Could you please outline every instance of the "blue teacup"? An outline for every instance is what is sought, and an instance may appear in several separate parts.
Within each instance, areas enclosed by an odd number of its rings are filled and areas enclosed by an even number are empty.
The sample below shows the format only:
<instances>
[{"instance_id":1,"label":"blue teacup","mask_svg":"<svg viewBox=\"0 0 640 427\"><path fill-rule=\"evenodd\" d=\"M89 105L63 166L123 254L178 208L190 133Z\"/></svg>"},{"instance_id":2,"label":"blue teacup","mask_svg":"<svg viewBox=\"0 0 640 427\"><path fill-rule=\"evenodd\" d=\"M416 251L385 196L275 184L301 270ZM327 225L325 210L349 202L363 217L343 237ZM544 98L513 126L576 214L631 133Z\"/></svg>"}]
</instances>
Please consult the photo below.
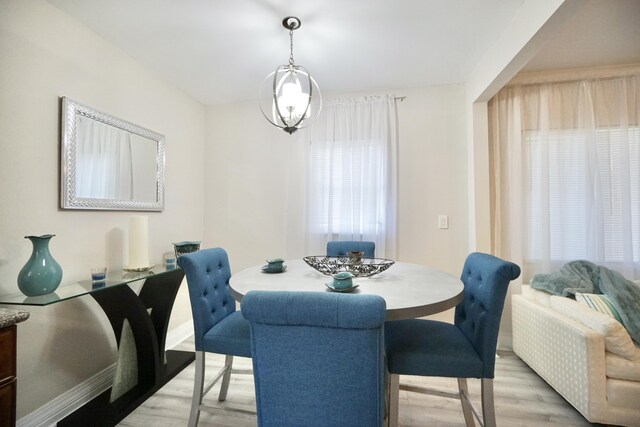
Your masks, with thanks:
<instances>
[{"instance_id":1,"label":"blue teacup","mask_svg":"<svg viewBox=\"0 0 640 427\"><path fill-rule=\"evenodd\" d=\"M333 284L334 289L345 289L349 288L353 286L352 279L355 276L349 272L340 272L332 275L333 279L334 277Z\"/></svg>"},{"instance_id":2,"label":"blue teacup","mask_svg":"<svg viewBox=\"0 0 640 427\"><path fill-rule=\"evenodd\" d=\"M266 260L267 264L268 262L267 270L271 272L278 272L283 270L283 266L284 260L280 258L276 258L274 259Z\"/></svg>"}]
</instances>

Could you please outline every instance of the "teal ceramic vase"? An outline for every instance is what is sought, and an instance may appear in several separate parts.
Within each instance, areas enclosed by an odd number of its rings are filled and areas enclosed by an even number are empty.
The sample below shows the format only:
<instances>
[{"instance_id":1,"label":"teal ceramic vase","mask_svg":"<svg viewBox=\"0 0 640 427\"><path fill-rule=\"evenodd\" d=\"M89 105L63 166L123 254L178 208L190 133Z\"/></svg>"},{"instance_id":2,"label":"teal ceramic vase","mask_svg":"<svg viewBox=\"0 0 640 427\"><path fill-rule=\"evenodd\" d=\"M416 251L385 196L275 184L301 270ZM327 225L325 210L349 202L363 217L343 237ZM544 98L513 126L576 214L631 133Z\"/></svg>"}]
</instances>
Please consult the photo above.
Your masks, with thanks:
<instances>
[{"instance_id":1,"label":"teal ceramic vase","mask_svg":"<svg viewBox=\"0 0 640 427\"><path fill-rule=\"evenodd\" d=\"M20 291L28 297L48 294L55 291L59 285L62 279L62 268L51 255L49 248L50 239L55 235L49 234L39 236L24 236L33 243L33 250L30 258L21 270L17 280Z\"/></svg>"}]
</instances>

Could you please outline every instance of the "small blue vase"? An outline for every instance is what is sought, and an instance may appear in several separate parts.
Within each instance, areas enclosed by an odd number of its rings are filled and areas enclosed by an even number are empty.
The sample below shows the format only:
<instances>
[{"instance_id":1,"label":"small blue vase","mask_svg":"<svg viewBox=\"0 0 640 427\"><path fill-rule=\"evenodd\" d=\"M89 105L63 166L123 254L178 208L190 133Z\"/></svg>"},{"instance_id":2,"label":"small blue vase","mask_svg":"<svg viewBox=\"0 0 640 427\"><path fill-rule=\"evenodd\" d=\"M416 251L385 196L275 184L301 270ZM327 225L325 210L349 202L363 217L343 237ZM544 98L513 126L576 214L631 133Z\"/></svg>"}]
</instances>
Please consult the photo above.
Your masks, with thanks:
<instances>
[{"instance_id":1,"label":"small blue vase","mask_svg":"<svg viewBox=\"0 0 640 427\"><path fill-rule=\"evenodd\" d=\"M20 272L17 279L19 290L28 297L48 294L55 291L61 282L62 276L62 268L53 258L49 250L49 241L55 235L49 234L39 236L24 236L33 243L33 250L30 258Z\"/></svg>"}]
</instances>

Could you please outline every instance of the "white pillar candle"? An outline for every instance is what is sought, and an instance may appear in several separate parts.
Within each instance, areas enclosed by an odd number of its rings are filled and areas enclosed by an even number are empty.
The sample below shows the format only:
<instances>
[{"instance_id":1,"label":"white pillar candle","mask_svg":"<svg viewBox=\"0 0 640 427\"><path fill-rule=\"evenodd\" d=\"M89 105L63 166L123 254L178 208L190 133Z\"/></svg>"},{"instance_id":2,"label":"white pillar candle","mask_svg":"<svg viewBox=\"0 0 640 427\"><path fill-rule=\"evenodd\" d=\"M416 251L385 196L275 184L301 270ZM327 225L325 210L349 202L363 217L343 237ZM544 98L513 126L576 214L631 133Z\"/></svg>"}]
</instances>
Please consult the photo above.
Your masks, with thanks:
<instances>
[{"instance_id":1,"label":"white pillar candle","mask_svg":"<svg viewBox=\"0 0 640 427\"><path fill-rule=\"evenodd\" d=\"M131 216L129 222L129 268L141 268L149 266L148 235L148 216Z\"/></svg>"}]
</instances>

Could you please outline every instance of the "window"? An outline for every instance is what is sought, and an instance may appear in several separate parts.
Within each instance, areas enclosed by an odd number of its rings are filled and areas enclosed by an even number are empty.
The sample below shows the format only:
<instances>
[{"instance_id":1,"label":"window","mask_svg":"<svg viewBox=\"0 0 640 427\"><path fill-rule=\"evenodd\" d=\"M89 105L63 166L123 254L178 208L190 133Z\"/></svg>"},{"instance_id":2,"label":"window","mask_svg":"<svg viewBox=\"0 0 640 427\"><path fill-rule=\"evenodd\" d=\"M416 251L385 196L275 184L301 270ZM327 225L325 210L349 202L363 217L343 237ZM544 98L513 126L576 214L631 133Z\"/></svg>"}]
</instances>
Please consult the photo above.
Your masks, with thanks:
<instances>
[{"instance_id":1,"label":"window","mask_svg":"<svg viewBox=\"0 0 640 427\"><path fill-rule=\"evenodd\" d=\"M333 240L373 241L376 246L376 257L395 258L396 245L397 189L397 117L394 95L338 99L328 99L324 104L322 113L310 129L307 161L306 222L305 250L311 254L324 253L328 241Z\"/></svg>"},{"instance_id":2,"label":"window","mask_svg":"<svg viewBox=\"0 0 640 427\"><path fill-rule=\"evenodd\" d=\"M372 234L376 234L385 220L385 207L387 203L384 185L386 173L384 161L384 146L381 140L360 140L351 142L341 141L328 144L313 144L311 148L311 184L310 193L316 196L312 198L310 214L312 232L329 236L332 239L348 238L355 240L363 240Z\"/></svg>"},{"instance_id":3,"label":"window","mask_svg":"<svg viewBox=\"0 0 640 427\"><path fill-rule=\"evenodd\" d=\"M492 243L495 254L512 260L523 267L523 281L529 280L536 274L558 270L566 262L582 259L613 269L630 279L640 278L640 104L636 95L640 92L640 74L606 77L595 71L590 79L540 83L536 82L507 85L489 103Z\"/></svg>"},{"instance_id":4,"label":"window","mask_svg":"<svg viewBox=\"0 0 640 427\"><path fill-rule=\"evenodd\" d=\"M526 260L532 262L541 261L548 250L551 260L565 262L576 259L588 259L593 257L588 248L600 247L603 261L612 264L625 262L625 246L632 254L633 262L640 263L640 127L623 128L599 128L595 132L595 145L589 142L592 133L573 130L550 131L546 132L532 131L525 132L527 164L527 216L526 220L527 234L525 253ZM540 233L548 223L549 233Z\"/></svg>"}]
</instances>

